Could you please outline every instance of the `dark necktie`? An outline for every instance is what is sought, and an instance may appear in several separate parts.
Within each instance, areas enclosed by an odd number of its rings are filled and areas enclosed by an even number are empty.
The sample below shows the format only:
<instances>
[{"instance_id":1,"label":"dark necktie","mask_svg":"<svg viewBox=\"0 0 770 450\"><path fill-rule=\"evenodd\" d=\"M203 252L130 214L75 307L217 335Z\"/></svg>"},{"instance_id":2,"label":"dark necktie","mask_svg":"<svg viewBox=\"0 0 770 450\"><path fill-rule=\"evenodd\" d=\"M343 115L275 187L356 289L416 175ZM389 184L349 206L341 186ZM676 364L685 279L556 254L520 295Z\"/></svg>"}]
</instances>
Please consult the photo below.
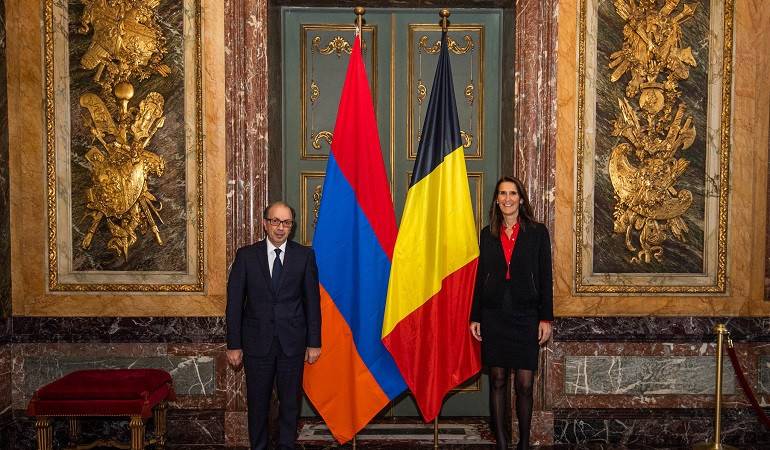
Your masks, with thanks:
<instances>
[{"instance_id":1,"label":"dark necktie","mask_svg":"<svg viewBox=\"0 0 770 450\"><path fill-rule=\"evenodd\" d=\"M281 250L282 249L276 248L275 251L276 256L274 262L272 269L271 278L273 291L277 293L280 284L280 280L282 269L282 263L280 258Z\"/></svg>"}]
</instances>

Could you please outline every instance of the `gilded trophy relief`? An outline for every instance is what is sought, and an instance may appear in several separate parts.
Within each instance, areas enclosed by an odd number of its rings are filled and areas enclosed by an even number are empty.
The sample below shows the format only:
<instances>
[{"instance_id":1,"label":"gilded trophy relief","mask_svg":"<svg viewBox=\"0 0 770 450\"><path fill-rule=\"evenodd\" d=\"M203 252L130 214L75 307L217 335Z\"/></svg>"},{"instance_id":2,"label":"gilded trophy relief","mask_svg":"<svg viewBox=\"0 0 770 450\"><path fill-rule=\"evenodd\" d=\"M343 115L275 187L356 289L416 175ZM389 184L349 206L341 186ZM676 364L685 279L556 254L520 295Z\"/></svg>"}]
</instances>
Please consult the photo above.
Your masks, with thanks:
<instances>
[{"instance_id":1,"label":"gilded trophy relief","mask_svg":"<svg viewBox=\"0 0 770 450\"><path fill-rule=\"evenodd\" d=\"M578 153L576 291L590 293L723 292L725 288L726 227L729 148L732 23L732 2L728 0L583 0L581 9L580 78Z\"/></svg>"},{"instance_id":2,"label":"gilded trophy relief","mask_svg":"<svg viewBox=\"0 0 770 450\"><path fill-rule=\"evenodd\" d=\"M56 199L49 198L49 229L54 229L49 258L50 287L55 290L196 290L202 288L203 245L202 198L202 146L200 98L199 38L200 4L189 0L71 0L64 6L47 0L47 81L51 87L47 94L49 127L53 124L53 134L49 131L49 171L56 173Z\"/></svg>"},{"instance_id":3,"label":"gilded trophy relief","mask_svg":"<svg viewBox=\"0 0 770 450\"><path fill-rule=\"evenodd\" d=\"M691 161L679 155L693 145L697 135L693 119L681 97L680 82L689 78L690 68L698 66L690 46L683 47L682 25L692 18L697 8L697 3L684 4L678 11L677 2L669 0L659 9L654 2L640 3L615 0L616 13L624 20L622 48L610 55L611 82L617 82L628 73L625 96L617 99L618 111L611 135L620 138L620 142L612 148L608 169L616 200L613 212L613 228L615 233L625 234L625 247L632 255L630 261L636 263L664 262L665 258L664 250L670 237L686 243L689 230L684 217L692 205L693 196L690 190L679 187Z\"/></svg>"}]
</instances>

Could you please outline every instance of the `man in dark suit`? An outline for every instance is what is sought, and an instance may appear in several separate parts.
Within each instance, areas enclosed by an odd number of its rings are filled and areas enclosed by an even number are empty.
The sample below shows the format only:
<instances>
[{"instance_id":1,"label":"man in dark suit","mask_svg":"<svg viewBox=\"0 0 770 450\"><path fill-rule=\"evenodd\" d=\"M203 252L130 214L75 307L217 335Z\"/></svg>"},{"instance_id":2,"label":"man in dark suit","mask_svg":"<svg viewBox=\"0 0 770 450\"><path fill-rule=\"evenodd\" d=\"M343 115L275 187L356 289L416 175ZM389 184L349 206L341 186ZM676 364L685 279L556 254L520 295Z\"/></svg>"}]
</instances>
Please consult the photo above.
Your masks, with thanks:
<instances>
[{"instance_id":1,"label":"man in dark suit","mask_svg":"<svg viewBox=\"0 0 770 450\"><path fill-rule=\"evenodd\" d=\"M284 202L274 202L264 210L263 223L267 238L238 250L228 278L226 315L227 329L227 355L229 363L237 368L243 362L246 375L249 435L252 449L266 449L268 441L268 417L273 383L276 383L279 405L279 449L294 449L300 403L303 362L314 363L321 354L321 324L320 301L317 267L313 249L288 240L295 222L293 209Z\"/></svg>"}]
</instances>

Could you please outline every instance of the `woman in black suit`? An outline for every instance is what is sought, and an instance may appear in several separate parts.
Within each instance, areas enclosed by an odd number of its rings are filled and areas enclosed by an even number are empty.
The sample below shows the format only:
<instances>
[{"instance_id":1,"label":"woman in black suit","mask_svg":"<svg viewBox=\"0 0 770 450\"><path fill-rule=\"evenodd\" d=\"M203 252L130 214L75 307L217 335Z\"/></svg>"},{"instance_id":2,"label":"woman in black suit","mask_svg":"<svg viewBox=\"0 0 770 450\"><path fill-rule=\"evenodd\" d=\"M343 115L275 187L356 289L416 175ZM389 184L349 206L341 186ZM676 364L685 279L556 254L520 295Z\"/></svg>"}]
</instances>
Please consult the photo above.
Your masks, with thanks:
<instances>
[{"instance_id":1,"label":"woman in black suit","mask_svg":"<svg viewBox=\"0 0 770 450\"><path fill-rule=\"evenodd\" d=\"M481 342L483 363L489 368L490 382L490 408L493 428L499 449L508 448L504 420L505 390L509 370L513 370L515 375L516 408L519 430L519 450L528 450L533 401L533 379L538 366L539 347L550 339L553 319L552 296L552 272L550 238L547 228L534 220L531 206L522 182L516 178L505 176L497 182L489 214L489 225L480 232L480 253L470 325L473 336Z\"/></svg>"}]
</instances>

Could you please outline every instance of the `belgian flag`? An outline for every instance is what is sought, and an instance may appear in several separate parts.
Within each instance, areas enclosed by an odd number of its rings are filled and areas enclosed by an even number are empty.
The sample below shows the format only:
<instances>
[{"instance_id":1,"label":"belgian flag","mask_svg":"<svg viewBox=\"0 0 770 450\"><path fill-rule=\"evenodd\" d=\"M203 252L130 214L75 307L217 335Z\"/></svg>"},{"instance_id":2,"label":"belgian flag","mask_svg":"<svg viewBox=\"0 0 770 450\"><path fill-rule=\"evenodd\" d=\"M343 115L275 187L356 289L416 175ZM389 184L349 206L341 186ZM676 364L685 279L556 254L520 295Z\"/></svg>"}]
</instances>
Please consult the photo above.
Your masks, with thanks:
<instances>
[{"instance_id":1,"label":"belgian flag","mask_svg":"<svg viewBox=\"0 0 770 450\"><path fill-rule=\"evenodd\" d=\"M479 344L469 332L469 317L479 253L448 52L446 31L442 35L441 48L411 182L395 245L389 282L382 331L383 343L392 355L426 422L438 417L445 394L480 370Z\"/></svg>"}]
</instances>

